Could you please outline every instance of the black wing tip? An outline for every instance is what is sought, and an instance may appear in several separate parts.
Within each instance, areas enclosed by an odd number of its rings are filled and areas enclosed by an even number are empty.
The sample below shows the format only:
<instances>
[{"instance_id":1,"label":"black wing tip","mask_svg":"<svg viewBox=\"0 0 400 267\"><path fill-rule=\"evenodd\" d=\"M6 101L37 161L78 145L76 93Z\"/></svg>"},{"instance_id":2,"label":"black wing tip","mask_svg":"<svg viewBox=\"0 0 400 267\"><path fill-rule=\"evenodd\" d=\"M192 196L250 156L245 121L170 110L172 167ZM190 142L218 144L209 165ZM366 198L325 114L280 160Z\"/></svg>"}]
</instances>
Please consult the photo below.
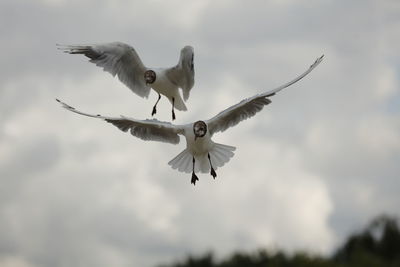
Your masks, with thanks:
<instances>
[{"instance_id":1,"label":"black wing tip","mask_svg":"<svg viewBox=\"0 0 400 267\"><path fill-rule=\"evenodd\" d=\"M323 53L320 57L319 56L311 66L310 64L310 68L312 68L319 64L320 63L321 63L325 55Z\"/></svg>"},{"instance_id":2,"label":"black wing tip","mask_svg":"<svg viewBox=\"0 0 400 267\"><path fill-rule=\"evenodd\" d=\"M65 45L57 43L56 42L56 46L57 50L60 50L66 53L68 53L68 49L71 49L67 46L69 45Z\"/></svg>"},{"instance_id":3,"label":"black wing tip","mask_svg":"<svg viewBox=\"0 0 400 267\"><path fill-rule=\"evenodd\" d=\"M187 50L188 49L192 51L190 52L194 52L194 50L193 46L189 45L185 45L181 50Z\"/></svg>"},{"instance_id":4,"label":"black wing tip","mask_svg":"<svg viewBox=\"0 0 400 267\"><path fill-rule=\"evenodd\" d=\"M63 102L57 98L56 97L56 101L62 105L62 107L67 108L65 109L75 110L75 108Z\"/></svg>"},{"instance_id":5,"label":"black wing tip","mask_svg":"<svg viewBox=\"0 0 400 267\"><path fill-rule=\"evenodd\" d=\"M63 49L64 47L64 49L68 47L69 45L62 44L58 43L55 44L58 49Z\"/></svg>"},{"instance_id":6,"label":"black wing tip","mask_svg":"<svg viewBox=\"0 0 400 267\"><path fill-rule=\"evenodd\" d=\"M87 56L86 54L91 51L91 47L86 45L65 45L56 43L56 45L57 49L65 53L72 54L83 54Z\"/></svg>"},{"instance_id":7,"label":"black wing tip","mask_svg":"<svg viewBox=\"0 0 400 267\"><path fill-rule=\"evenodd\" d=\"M269 94L264 97L267 98L275 95L277 93L275 92L270 94Z\"/></svg>"}]
</instances>

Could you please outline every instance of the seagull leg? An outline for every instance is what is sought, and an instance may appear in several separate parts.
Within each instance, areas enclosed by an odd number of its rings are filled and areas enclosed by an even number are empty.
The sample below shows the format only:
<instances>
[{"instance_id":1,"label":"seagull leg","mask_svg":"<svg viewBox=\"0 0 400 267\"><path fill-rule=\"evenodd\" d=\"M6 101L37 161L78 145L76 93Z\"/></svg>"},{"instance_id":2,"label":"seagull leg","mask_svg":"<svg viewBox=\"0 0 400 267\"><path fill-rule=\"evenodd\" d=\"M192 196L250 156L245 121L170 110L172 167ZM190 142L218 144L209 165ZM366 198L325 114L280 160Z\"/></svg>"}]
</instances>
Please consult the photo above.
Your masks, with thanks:
<instances>
[{"instance_id":1,"label":"seagull leg","mask_svg":"<svg viewBox=\"0 0 400 267\"><path fill-rule=\"evenodd\" d=\"M196 176L194 171L195 165L195 159L193 156L193 162L192 177L191 182L194 186L196 182L197 181L199 180L197 176Z\"/></svg>"},{"instance_id":2,"label":"seagull leg","mask_svg":"<svg viewBox=\"0 0 400 267\"><path fill-rule=\"evenodd\" d=\"M156 115L156 107L161 97L161 96L158 92L158 99L153 107L152 114L150 115L154 116L155 113Z\"/></svg>"},{"instance_id":3,"label":"seagull leg","mask_svg":"<svg viewBox=\"0 0 400 267\"><path fill-rule=\"evenodd\" d=\"M213 177L215 179L217 175L212 165L210 157L210 155L208 152L208 158L210 165L211 169L210 173Z\"/></svg>"},{"instance_id":4,"label":"seagull leg","mask_svg":"<svg viewBox=\"0 0 400 267\"><path fill-rule=\"evenodd\" d=\"M172 101L172 120L175 120L176 118L174 110L174 105L175 99L173 96Z\"/></svg>"}]
</instances>

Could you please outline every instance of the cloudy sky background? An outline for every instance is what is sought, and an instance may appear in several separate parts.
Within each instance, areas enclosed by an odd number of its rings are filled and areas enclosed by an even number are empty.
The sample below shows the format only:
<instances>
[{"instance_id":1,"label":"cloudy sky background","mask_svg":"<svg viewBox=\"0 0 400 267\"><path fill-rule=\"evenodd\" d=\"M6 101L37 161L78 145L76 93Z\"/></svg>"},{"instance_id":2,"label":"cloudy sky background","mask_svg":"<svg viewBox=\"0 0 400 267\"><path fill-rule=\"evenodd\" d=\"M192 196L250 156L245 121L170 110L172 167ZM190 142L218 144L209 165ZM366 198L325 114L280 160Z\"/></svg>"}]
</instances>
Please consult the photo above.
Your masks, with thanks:
<instances>
[{"instance_id":1,"label":"cloudy sky background","mask_svg":"<svg viewBox=\"0 0 400 267\"><path fill-rule=\"evenodd\" d=\"M40 0L34 1L2 0L0 4L0 254L0 266L10 267L105 266L149 266L183 257L189 253L200 254L212 249L221 257L235 250L250 250L262 247L292 251L302 250L329 255L349 233L365 225L369 219L383 212L400 216L399 180L400 144L400 91L399 87L400 5L399 1L277 1L180 1L124 1ZM216 142L237 146L235 157L221 169L215 182L210 175L199 174L200 182L194 188L190 183L190 175L179 173L169 167L166 163L185 148L185 142L178 145L141 141L99 120L79 116L62 109L54 99L59 98L84 111L115 116L122 114L141 119L149 118L157 95L152 92L148 100L139 98L116 79L88 62L84 57L62 54L54 44L97 43L122 41L133 45L147 66L171 66L177 63L180 48L190 43L195 49L196 83L188 102L189 112L177 112L177 123L185 123L199 119L207 119L242 99L284 83L302 72L321 54L325 54L325 61L302 81L272 98L273 103L253 118L215 137ZM170 104L163 98L158 107L157 119L170 121Z\"/></svg>"}]
</instances>

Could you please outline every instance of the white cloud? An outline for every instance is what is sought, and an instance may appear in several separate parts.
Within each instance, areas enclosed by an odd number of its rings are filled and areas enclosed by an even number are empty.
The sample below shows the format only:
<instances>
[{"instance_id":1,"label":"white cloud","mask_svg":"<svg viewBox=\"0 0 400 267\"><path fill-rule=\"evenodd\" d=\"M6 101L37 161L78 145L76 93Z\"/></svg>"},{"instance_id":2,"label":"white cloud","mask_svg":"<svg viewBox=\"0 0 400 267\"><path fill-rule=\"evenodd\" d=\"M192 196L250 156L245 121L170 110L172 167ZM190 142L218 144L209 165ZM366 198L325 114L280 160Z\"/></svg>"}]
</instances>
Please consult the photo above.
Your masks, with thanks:
<instances>
[{"instance_id":1,"label":"white cloud","mask_svg":"<svg viewBox=\"0 0 400 267\"><path fill-rule=\"evenodd\" d=\"M395 69L389 65L390 66L384 65L380 68L381 73L377 73L377 83L375 88L376 92L376 97L379 99L387 100L387 99L396 95L394 94L400 91L398 88L399 83L396 74Z\"/></svg>"},{"instance_id":2,"label":"white cloud","mask_svg":"<svg viewBox=\"0 0 400 267\"><path fill-rule=\"evenodd\" d=\"M365 149L367 153L372 155L376 155L376 157L383 157L383 158L392 156L400 151L400 131L399 116L391 118L391 117L387 115L375 115L371 116L360 122L356 134L361 146Z\"/></svg>"}]
</instances>

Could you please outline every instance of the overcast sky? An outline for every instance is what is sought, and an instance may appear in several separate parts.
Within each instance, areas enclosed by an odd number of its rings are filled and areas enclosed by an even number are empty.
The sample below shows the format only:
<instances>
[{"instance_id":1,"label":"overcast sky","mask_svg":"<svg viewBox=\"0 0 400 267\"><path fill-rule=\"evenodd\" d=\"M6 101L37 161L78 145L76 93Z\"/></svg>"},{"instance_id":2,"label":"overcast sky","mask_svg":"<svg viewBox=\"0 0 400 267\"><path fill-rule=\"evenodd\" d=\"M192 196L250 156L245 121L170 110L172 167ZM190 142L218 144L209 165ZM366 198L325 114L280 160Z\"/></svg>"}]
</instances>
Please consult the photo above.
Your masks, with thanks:
<instances>
[{"instance_id":1,"label":"overcast sky","mask_svg":"<svg viewBox=\"0 0 400 267\"><path fill-rule=\"evenodd\" d=\"M374 216L384 213L400 216L400 92L399 85L400 53L400 1L273 0L269 1L189 1L59 0L1 0L0 8L0 267L126 266L151 266L183 257L189 253L200 254L211 250L222 256L237 250L252 250L261 247L291 251L304 250L328 255L353 231L363 226ZM61 108L54 99L59 98L84 111L112 116L125 115L141 119L149 118L157 96L153 91L148 99L139 98L112 76L91 64L84 57L64 54L57 50L55 44L101 43L121 40L135 47L145 65L158 67L175 65L182 46L193 45L195 52L195 84L185 112L177 112L177 124L211 117L242 99L287 82L305 70L320 54L325 54L324 62L303 80L272 98L272 103L254 117L215 137L216 142L236 146L235 157L218 172L216 181L209 174L199 174L200 181L194 187L190 183L190 176L171 169L166 163L185 148L185 141L177 145L141 141L102 121L76 115ZM170 121L170 104L163 97L158 107L157 119Z\"/></svg>"}]
</instances>

